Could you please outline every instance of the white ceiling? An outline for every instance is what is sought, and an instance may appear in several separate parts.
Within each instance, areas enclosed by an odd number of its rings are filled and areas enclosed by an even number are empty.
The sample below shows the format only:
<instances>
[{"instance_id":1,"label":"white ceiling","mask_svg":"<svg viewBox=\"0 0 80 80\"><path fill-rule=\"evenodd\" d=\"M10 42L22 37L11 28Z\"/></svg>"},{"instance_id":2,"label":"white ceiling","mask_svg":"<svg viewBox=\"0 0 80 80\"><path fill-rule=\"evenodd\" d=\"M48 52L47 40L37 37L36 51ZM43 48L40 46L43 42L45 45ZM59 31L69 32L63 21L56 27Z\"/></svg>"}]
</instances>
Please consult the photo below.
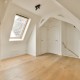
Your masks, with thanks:
<instances>
[{"instance_id":1,"label":"white ceiling","mask_svg":"<svg viewBox=\"0 0 80 80\"><path fill-rule=\"evenodd\" d=\"M48 20L49 17L53 17L60 20L70 23L78 27L80 31L80 26L79 28L80 24L80 20L76 17L64 7L62 6L64 5L62 5L58 2L55 0L13 0L13 3L31 12L37 15L42 17L43 18L47 18ZM41 4L41 8L36 11L35 10L35 5L38 5L36 4ZM65 1L63 0L61 0L63 1ZM65 0L66 1L68 0Z\"/></svg>"},{"instance_id":2,"label":"white ceiling","mask_svg":"<svg viewBox=\"0 0 80 80\"><path fill-rule=\"evenodd\" d=\"M45 27L49 28L53 27L53 23L54 24L57 22L55 21L59 22L60 22L60 21L56 19L51 17L52 18L50 18L45 22L47 23L43 23L45 24L41 27ZM54 27L55 27L56 26L54 26Z\"/></svg>"},{"instance_id":3,"label":"white ceiling","mask_svg":"<svg viewBox=\"0 0 80 80\"><path fill-rule=\"evenodd\" d=\"M45 15L50 13L54 11L55 11L55 14L57 10L58 11L59 10L60 12L60 10L58 6L54 3L53 2L52 0L18 0L20 1L16 0L13 0L14 3L26 9L27 10L28 10L40 16L45 16ZM38 9L36 12L35 9L35 5L38 5L36 4L41 4L41 9Z\"/></svg>"},{"instance_id":4,"label":"white ceiling","mask_svg":"<svg viewBox=\"0 0 80 80\"><path fill-rule=\"evenodd\" d=\"M65 7L78 18L80 19L80 0L56 0L63 5Z\"/></svg>"}]
</instances>

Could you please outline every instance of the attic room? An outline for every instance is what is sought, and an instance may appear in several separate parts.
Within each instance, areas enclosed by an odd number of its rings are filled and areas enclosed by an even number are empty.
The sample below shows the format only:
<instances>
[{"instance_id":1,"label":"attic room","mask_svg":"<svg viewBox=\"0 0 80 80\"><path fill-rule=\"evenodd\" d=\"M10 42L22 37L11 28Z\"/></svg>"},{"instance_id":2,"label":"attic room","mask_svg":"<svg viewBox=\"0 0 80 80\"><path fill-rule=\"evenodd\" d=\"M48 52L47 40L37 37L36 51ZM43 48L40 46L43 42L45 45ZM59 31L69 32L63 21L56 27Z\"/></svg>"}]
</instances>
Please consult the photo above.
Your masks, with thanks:
<instances>
[{"instance_id":1,"label":"attic room","mask_svg":"<svg viewBox=\"0 0 80 80\"><path fill-rule=\"evenodd\" d=\"M80 80L80 34L80 9L79 11L80 4L80 0L0 0L0 80Z\"/></svg>"}]
</instances>

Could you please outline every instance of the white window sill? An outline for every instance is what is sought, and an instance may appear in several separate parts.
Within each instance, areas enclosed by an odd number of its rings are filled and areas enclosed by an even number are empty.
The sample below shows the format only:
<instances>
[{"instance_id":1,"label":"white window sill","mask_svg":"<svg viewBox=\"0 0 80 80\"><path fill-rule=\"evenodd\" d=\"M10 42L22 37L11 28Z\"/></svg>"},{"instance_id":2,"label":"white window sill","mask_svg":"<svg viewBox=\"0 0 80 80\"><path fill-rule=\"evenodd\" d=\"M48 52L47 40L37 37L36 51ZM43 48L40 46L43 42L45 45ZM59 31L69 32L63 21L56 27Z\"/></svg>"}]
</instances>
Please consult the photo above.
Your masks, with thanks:
<instances>
[{"instance_id":1,"label":"white window sill","mask_svg":"<svg viewBox=\"0 0 80 80\"><path fill-rule=\"evenodd\" d=\"M23 39L9 39L9 41L23 41Z\"/></svg>"}]
</instances>

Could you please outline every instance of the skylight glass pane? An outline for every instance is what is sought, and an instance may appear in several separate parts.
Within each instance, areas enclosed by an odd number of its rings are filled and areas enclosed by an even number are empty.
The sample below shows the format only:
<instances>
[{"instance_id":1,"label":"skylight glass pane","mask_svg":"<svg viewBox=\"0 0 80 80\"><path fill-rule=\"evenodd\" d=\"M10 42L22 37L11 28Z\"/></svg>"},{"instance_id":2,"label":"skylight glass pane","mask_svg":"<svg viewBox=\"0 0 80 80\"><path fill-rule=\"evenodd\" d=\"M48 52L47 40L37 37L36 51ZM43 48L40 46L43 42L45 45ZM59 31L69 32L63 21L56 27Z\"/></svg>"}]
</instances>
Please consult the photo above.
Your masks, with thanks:
<instances>
[{"instance_id":1,"label":"skylight glass pane","mask_svg":"<svg viewBox=\"0 0 80 80\"><path fill-rule=\"evenodd\" d=\"M10 39L22 39L24 33L26 29L26 27L28 27L30 22L30 19L24 17L19 15L15 15L13 26L10 37ZM27 28L27 29L28 29L29 28Z\"/></svg>"}]
</instances>

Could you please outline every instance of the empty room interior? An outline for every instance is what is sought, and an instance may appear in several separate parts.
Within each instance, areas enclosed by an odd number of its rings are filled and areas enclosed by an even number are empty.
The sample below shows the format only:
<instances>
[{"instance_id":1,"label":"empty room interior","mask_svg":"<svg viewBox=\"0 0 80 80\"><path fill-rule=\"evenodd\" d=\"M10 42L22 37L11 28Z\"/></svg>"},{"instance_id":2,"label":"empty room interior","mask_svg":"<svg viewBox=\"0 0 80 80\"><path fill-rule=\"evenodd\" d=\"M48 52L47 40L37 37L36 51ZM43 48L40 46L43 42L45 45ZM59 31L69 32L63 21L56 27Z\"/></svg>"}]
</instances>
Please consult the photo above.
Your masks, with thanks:
<instances>
[{"instance_id":1,"label":"empty room interior","mask_svg":"<svg viewBox=\"0 0 80 80\"><path fill-rule=\"evenodd\" d=\"M0 80L80 80L80 0L0 0Z\"/></svg>"}]
</instances>

